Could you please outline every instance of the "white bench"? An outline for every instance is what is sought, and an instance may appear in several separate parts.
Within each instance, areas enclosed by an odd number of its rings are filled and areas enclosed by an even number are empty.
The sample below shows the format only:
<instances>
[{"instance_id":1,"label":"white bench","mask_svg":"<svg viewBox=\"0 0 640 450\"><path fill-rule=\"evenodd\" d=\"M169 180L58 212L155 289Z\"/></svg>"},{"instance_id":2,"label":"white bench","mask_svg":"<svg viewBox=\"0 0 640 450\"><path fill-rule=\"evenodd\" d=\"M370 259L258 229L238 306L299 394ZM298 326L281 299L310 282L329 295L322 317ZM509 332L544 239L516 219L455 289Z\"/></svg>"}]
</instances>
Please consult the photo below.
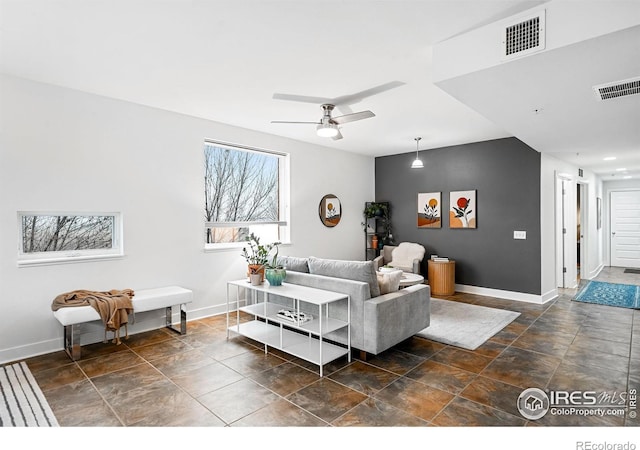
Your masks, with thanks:
<instances>
[{"instance_id":1,"label":"white bench","mask_svg":"<svg viewBox=\"0 0 640 450\"><path fill-rule=\"evenodd\" d=\"M166 327L182 335L186 334L186 304L192 302L193 291L177 286L136 290L132 299L134 314L158 309L165 308ZM76 307L63 307L54 312L54 317L64 326L64 349L71 359L75 361L80 359L81 355L80 333L78 329L80 324L101 319L97 311L91 306L80 306ZM180 305L180 329L175 328L172 323L172 307Z\"/></svg>"}]
</instances>

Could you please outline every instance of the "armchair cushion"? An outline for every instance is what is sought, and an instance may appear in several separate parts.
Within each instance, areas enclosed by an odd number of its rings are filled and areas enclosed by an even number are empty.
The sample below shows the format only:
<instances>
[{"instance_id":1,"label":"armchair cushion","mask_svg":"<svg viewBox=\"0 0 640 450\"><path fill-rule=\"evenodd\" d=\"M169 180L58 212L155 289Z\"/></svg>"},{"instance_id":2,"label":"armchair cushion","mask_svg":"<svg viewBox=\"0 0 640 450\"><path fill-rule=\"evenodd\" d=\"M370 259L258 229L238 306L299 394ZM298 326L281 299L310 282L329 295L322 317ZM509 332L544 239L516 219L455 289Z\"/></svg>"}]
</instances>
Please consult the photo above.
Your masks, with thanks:
<instances>
[{"instance_id":1,"label":"armchair cushion","mask_svg":"<svg viewBox=\"0 0 640 450\"><path fill-rule=\"evenodd\" d=\"M400 268L405 271L409 272L413 272L414 262L415 261L421 262L425 254L425 249L421 244L406 242L401 242L392 252L392 259L389 263L390 266Z\"/></svg>"}]
</instances>

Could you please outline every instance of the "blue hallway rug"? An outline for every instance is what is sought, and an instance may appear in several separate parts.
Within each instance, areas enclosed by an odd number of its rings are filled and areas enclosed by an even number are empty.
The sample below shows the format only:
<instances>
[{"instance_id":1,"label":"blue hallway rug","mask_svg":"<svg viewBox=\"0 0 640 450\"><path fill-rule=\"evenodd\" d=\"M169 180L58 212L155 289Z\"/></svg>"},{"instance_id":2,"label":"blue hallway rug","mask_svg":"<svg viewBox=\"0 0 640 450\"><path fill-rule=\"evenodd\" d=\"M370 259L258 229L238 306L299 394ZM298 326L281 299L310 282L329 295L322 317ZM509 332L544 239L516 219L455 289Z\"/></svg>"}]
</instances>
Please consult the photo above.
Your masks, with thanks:
<instances>
[{"instance_id":1,"label":"blue hallway rug","mask_svg":"<svg viewBox=\"0 0 640 450\"><path fill-rule=\"evenodd\" d=\"M640 309L640 286L593 281L588 281L585 286L581 288L577 294L572 300L576 301L604 305L636 309Z\"/></svg>"}]
</instances>

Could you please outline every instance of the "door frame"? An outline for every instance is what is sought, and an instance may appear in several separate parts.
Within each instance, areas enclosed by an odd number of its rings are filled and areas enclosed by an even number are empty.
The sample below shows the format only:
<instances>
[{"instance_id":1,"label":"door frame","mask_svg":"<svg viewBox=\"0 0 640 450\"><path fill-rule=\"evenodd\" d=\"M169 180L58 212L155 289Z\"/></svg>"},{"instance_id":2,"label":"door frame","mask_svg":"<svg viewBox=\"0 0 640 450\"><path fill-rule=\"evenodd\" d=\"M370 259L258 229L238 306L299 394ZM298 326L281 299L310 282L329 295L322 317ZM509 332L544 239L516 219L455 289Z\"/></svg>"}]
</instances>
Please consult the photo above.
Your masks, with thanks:
<instances>
[{"instance_id":1,"label":"door frame","mask_svg":"<svg viewBox=\"0 0 640 450\"><path fill-rule=\"evenodd\" d=\"M580 223L581 227L580 232L581 232L580 241L580 278L581 280L586 278L588 274L587 265L588 258L587 257L588 253L589 233L590 229L588 220L589 216L589 182L586 180L577 180L577 187L580 191ZM577 223L576 225L576 232L577 230Z\"/></svg>"},{"instance_id":2,"label":"door frame","mask_svg":"<svg viewBox=\"0 0 640 450\"><path fill-rule=\"evenodd\" d=\"M640 189L631 187L632 188L617 188L609 190L604 198L607 204L603 205L602 230L608 237L604 241L606 246L604 260L605 258L605 264L609 267L618 267L616 266L612 266L612 253L613 255L612 236L612 197L614 193L633 192L640 192Z\"/></svg>"},{"instance_id":3,"label":"door frame","mask_svg":"<svg viewBox=\"0 0 640 450\"><path fill-rule=\"evenodd\" d=\"M560 288L566 288L568 283L568 269L566 263L569 259L567 257L567 232L568 230L567 223L569 215L567 209L571 203L569 200L569 187L574 185L573 177L568 174L555 172L555 208L556 206L555 223L556 253L556 286Z\"/></svg>"},{"instance_id":4,"label":"door frame","mask_svg":"<svg viewBox=\"0 0 640 450\"><path fill-rule=\"evenodd\" d=\"M585 279L588 272L588 241L589 231L588 212L590 207L589 202L589 182L566 173L555 171L555 201L556 205L555 224L556 252L556 286L560 288L578 288L576 233L577 229L576 194L578 185L580 185L581 193L581 224L582 238L581 249L581 263L580 276Z\"/></svg>"}]
</instances>

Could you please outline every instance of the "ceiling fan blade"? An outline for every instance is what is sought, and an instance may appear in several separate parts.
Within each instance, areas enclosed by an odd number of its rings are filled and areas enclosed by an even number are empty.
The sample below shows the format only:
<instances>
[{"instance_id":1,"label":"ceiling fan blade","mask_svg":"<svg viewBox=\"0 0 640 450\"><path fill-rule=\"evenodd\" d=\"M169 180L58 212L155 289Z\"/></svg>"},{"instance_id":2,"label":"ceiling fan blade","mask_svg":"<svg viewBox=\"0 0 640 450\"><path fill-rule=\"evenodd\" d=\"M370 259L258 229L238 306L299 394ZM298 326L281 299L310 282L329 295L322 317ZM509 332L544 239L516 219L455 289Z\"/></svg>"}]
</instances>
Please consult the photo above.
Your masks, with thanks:
<instances>
[{"instance_id":1,"label":"ceiling fan blade","mask_svg":"<svg viewBox=\"0 0 640 450\"><path fill-rule=\"evenodd\" d=\"M370 111L363 111L354 113L340 116L331 118L336 124L342 124L359 120L362 120L368 118L375 117L374 113Z\"/></svg>"},{"instance_id":2,"label":"ceiling fan blade","mask_svg":"<svg viewBox=\"0 0 640 450\"><path fill-rule=\"evenodd\" d=\"M336 136L332 137L332 140L339 140L343 138L343 137L340 131L338 129L338 134Z\"/></svg>"},{"instance_id":3,"label":"ceiling fan blade","mask_svg":"<svg viewBox=\"0 0 640 450\"><path fill-rule=\"evenodd\" d=\"M352 94L339 97L332 100L332 103L337 106L342 105L347 105L351 104L356 103L365 98L396 88L405 84L407 84L403 82L399 81L394 81L386 83Z\"/></svg>"},{"instance_id":4,"label":"ceiling fan blade","mask_svg":"<svg viewBox=\"0 0 640 450\"><path fill-rule=\"evenodd\" d=\"M406 83L399 81L391 81L353 94L332 98L298 95L294 94L274 93L272 98L274 99L303 102L307 103L322 104L344 105L344 106L358 102L363 99L406 84Z\"/></svg>"},{"instance_id":5,"label":"ceiling fan blade","mask_svg":"<svg viewBox=\"0 0 640 450\"><path fill-rule=\"evenodd\" d=\"M319 104L331 103L331 99L319 97L298 95L293 94L273 93L273 99L301 102Z\"/></svg>"},{"instance_id":6,"label":"ceiling fan blade","mask_svg":"<svg viewBox=\"0 0 640 450\"><path fill-rule=\"evenodd\" d=\"M290 124L311 124L318 125L321 123L319 122L311 122L293 121L271 121L271 123Z\"/></svg>"}]
</instances>

